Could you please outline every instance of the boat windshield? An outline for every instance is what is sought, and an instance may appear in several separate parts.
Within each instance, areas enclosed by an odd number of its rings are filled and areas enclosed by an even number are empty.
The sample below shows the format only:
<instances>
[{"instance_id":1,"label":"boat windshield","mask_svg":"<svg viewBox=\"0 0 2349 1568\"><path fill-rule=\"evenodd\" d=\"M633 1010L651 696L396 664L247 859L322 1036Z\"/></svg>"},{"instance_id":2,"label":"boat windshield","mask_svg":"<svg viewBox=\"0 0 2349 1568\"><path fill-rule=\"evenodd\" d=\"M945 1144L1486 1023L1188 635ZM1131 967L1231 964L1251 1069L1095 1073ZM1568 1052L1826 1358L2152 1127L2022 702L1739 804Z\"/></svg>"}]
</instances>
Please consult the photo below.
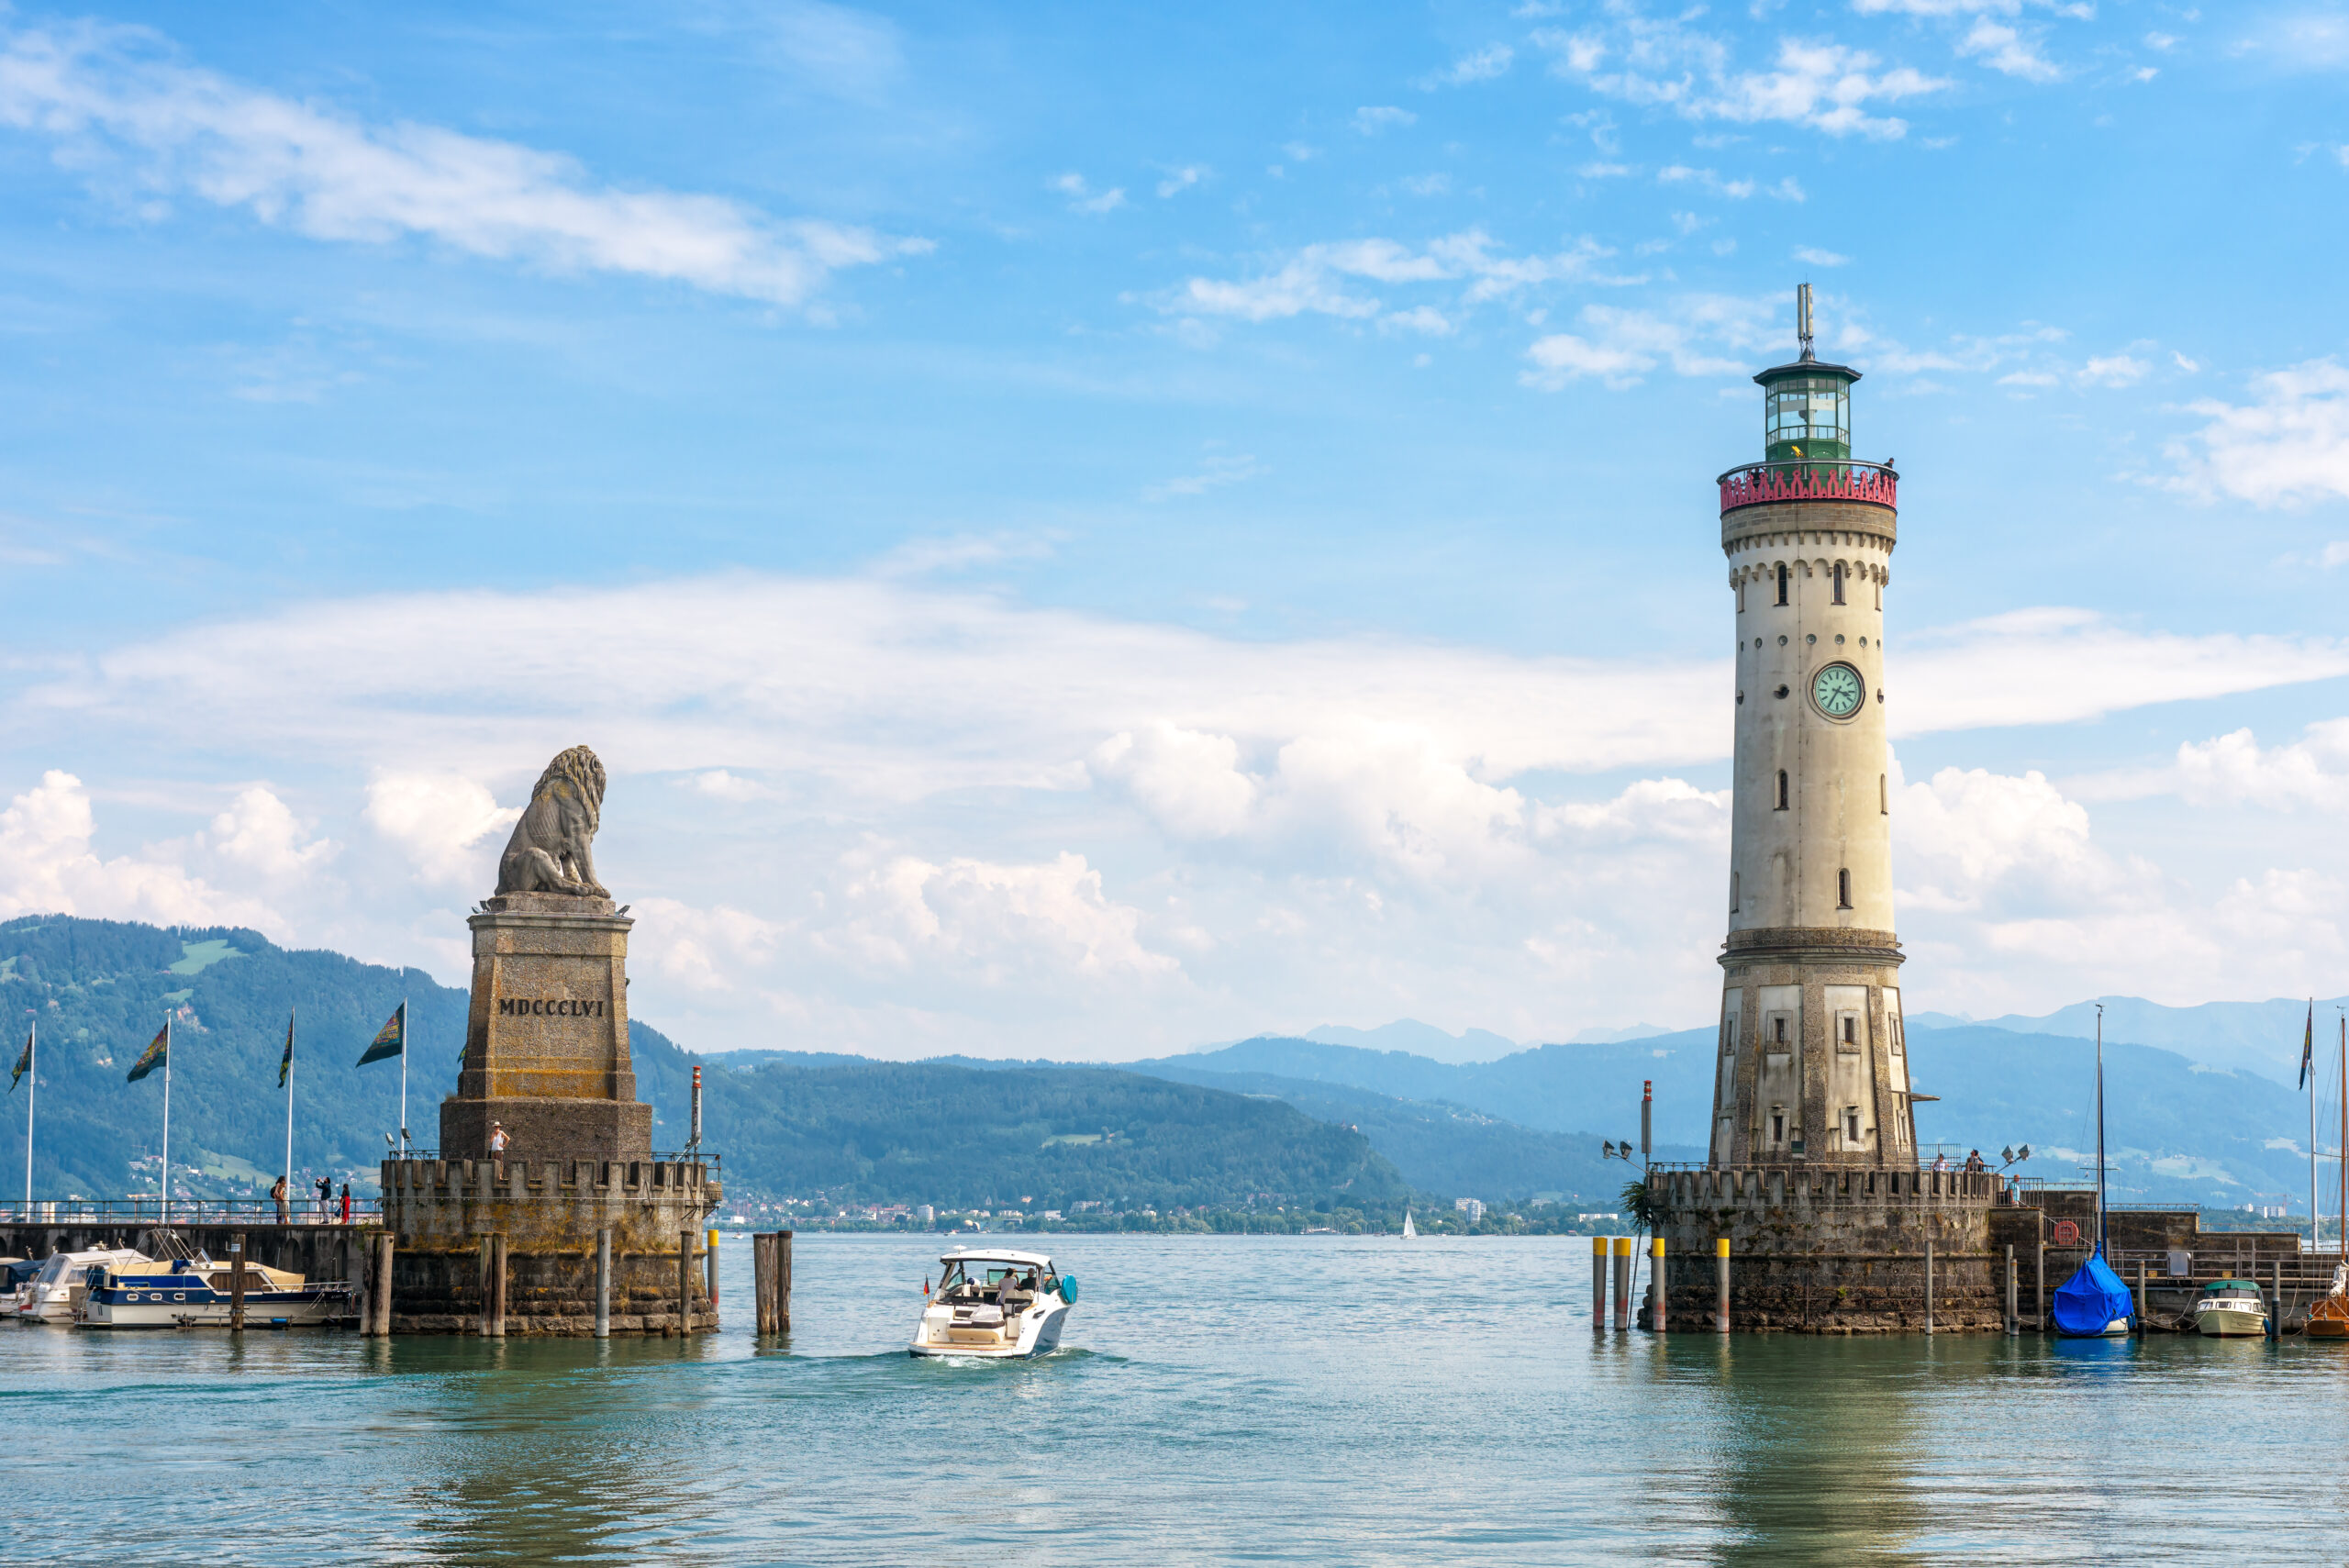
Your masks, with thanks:
<instances>
[{"instance_id":1,"label":"boat windshield","mask_svg":"<svg viewBox=\"0 0 2349 1568\"><path fill-rule=\"evenodd\" d=\"M1057 1275L1051 1269L996 1261L972 1259L949 1262L932 1300L944 1304L974 1304L996 1301L1007 1294L1015 1299L1033 1297L1058 1288Z\"/></svg>"}]
</instances>

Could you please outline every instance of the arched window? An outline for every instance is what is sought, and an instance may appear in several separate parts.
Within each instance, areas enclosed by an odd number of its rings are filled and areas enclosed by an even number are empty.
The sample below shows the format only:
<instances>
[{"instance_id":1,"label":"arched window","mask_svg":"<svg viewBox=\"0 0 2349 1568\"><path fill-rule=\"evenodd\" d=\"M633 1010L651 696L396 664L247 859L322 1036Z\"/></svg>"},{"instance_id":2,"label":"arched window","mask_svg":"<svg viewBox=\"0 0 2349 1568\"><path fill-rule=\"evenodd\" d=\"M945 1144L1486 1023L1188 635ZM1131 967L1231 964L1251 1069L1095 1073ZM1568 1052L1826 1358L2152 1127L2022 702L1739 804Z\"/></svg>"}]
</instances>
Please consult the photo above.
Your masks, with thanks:
<instances>
[{"instance_id":1,"label":"arched window","mask_svg":"<svg viewBox=\"0 0 2349 1568\"><path fill-rule=\"evenodd\" d=\"M1789 603L1789 569L1786 563L1782 562L1776 565L1776 605L1785 606Z\"/></svg>"},{"instance_id":2,"label":"arched window","mask_svg":"<svg viewBox=\"0 0 2349 1568\"><path fill-rule=\"evenodd\" d=\"M1787 771L1780 770L1777 774L1777 793L1775 809L1781 810L1788 809L1789 784Z\"/></svg>"},{"instance_id":3,"label":"arched window","mask_svg":"<svg viewBox=\"0 0 2349 1568\"><path fill-rule=\"evenodd\" d=\"M1853 906L1851 896L1851 877L1849 869L1839 869L1838 877L1839 897L1839 908L1849 908Z\"/></svg>"},{"instance_id":4,"label":"arched window","mask_svg":"<svg viewBox=\"0 0 2349 1568\"><path fill-rule=\"evenodd\" d=\"M1832 573L1832 602L1837 605L1845 604L1845 570L1842 563L1839 562L1834 565Z\"/></svg>"}]
</instances>

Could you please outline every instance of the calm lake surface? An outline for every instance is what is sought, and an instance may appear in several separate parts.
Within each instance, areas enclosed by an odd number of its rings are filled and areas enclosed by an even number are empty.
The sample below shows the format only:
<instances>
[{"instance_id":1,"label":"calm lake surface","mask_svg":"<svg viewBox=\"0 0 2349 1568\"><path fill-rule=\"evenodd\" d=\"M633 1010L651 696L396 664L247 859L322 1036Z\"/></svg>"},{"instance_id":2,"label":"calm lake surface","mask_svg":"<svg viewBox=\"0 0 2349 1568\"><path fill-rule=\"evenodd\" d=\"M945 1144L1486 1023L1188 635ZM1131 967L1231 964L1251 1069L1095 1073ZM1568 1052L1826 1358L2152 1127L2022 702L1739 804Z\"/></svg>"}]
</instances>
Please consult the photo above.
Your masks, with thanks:
<instances>
[{"instance_id":1,"label":"calm lake surface","mask_svg":"<svg viewBox=\"0 0 2349 1568\"><path fill-rule=\"evenodd\" d=\"M17 1559L52 1562L759 1563L1394 1563L2342 1562L2349 1557L2349 1465L2338 1437L2349 1410L2349 1346L2157 1337L2133 1343L1965 1336L1885 1341L1590 1334L1586 1240L1044 1238L1082 1289L1064 1351L1040 1362L953 1366L905 1356L935 1239L802 1236L788 1348L759 1347L750 1333L750 1246L729 1232L723 1251L724 1333L690 1343L364 1340L347 1333L100 1332L0 1326L0 1393L11 1419L0 1462Z\"/></svg>"}]
</instances>

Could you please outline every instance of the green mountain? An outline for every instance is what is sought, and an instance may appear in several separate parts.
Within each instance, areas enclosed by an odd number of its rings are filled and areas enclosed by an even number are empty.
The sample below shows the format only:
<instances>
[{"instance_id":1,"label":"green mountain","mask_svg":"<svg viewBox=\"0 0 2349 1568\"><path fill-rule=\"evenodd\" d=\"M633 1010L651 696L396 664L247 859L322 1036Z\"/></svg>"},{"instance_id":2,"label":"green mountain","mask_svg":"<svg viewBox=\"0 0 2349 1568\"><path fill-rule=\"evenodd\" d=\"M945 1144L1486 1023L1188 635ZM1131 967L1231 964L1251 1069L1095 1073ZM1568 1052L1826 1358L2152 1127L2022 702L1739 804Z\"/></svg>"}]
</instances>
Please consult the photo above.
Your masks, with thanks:
<instances>
[{"instance_id":1,"label":"green mountain","mask_svg":"<svg viewBox=\"0 0 2349 1568\"><path fill-rule=\"evenodd\" d=\"M298 1018L294 1129L297 1174L328 1173L368 1188L399 1113L399 1063L353 1064L400 1001L410 1005L408 1126L419 1144L437 1139L439 1100L454 1086L468 997L417 971L368 965L331 952L284 951L250 929L184 929L37 916L0 924L0 1010L39 1031L36 1193L113 1195L154 1188L151 1163L135 1182L131 1162L155 1153L161 1134L162 1074L129 1084L124 1075L169 1013L173 1020L173 1158L175 1191L223 1193L265 1184L283 1162L285 1099L275 1084L289 1009ZM1159 1208L1244 1203L1252 1197L1318 1207L1393 1207L1408 1195L1404 1181L1359 1132L1312 1119L1284 1104L1130 1073L1049 1067L996 1070L781 1053L707 1062L633 1019L630 1040L640 1095L654 1106L656 1148L684 1142L692 1066L707 1064L705 1143L723 1152L727 1183L737 1194L822 1195L836 1201L1068 1208L1087 1200ZM22 1086L0 1103L0 1171L21 1147L30 1092Z\"/></svg>"}]
</instances>

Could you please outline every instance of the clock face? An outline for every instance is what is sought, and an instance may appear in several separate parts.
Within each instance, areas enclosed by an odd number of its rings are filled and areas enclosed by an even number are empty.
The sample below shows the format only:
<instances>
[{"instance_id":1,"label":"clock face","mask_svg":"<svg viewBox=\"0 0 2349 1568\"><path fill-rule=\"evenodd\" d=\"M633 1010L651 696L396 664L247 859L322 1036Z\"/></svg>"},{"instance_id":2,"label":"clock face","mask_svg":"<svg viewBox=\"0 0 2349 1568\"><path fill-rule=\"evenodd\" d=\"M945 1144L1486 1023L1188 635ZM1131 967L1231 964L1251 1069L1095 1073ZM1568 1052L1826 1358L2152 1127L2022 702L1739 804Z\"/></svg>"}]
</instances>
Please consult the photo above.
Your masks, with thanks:
<instances>
[{"instance_id":1,"label":"clock face","mask_svg":"<svg viewBox=\"0 0 2349 1568\"><path fill-rule=\"evenodd\" d=\"M1814 676L1812 693L1816 704L1824 714L1834 718L1847 718L1858 710L1865 701L1865 684L1857 671L1848 663L1835 662L1822 667Z\"/></svg>"}]
</instances>

